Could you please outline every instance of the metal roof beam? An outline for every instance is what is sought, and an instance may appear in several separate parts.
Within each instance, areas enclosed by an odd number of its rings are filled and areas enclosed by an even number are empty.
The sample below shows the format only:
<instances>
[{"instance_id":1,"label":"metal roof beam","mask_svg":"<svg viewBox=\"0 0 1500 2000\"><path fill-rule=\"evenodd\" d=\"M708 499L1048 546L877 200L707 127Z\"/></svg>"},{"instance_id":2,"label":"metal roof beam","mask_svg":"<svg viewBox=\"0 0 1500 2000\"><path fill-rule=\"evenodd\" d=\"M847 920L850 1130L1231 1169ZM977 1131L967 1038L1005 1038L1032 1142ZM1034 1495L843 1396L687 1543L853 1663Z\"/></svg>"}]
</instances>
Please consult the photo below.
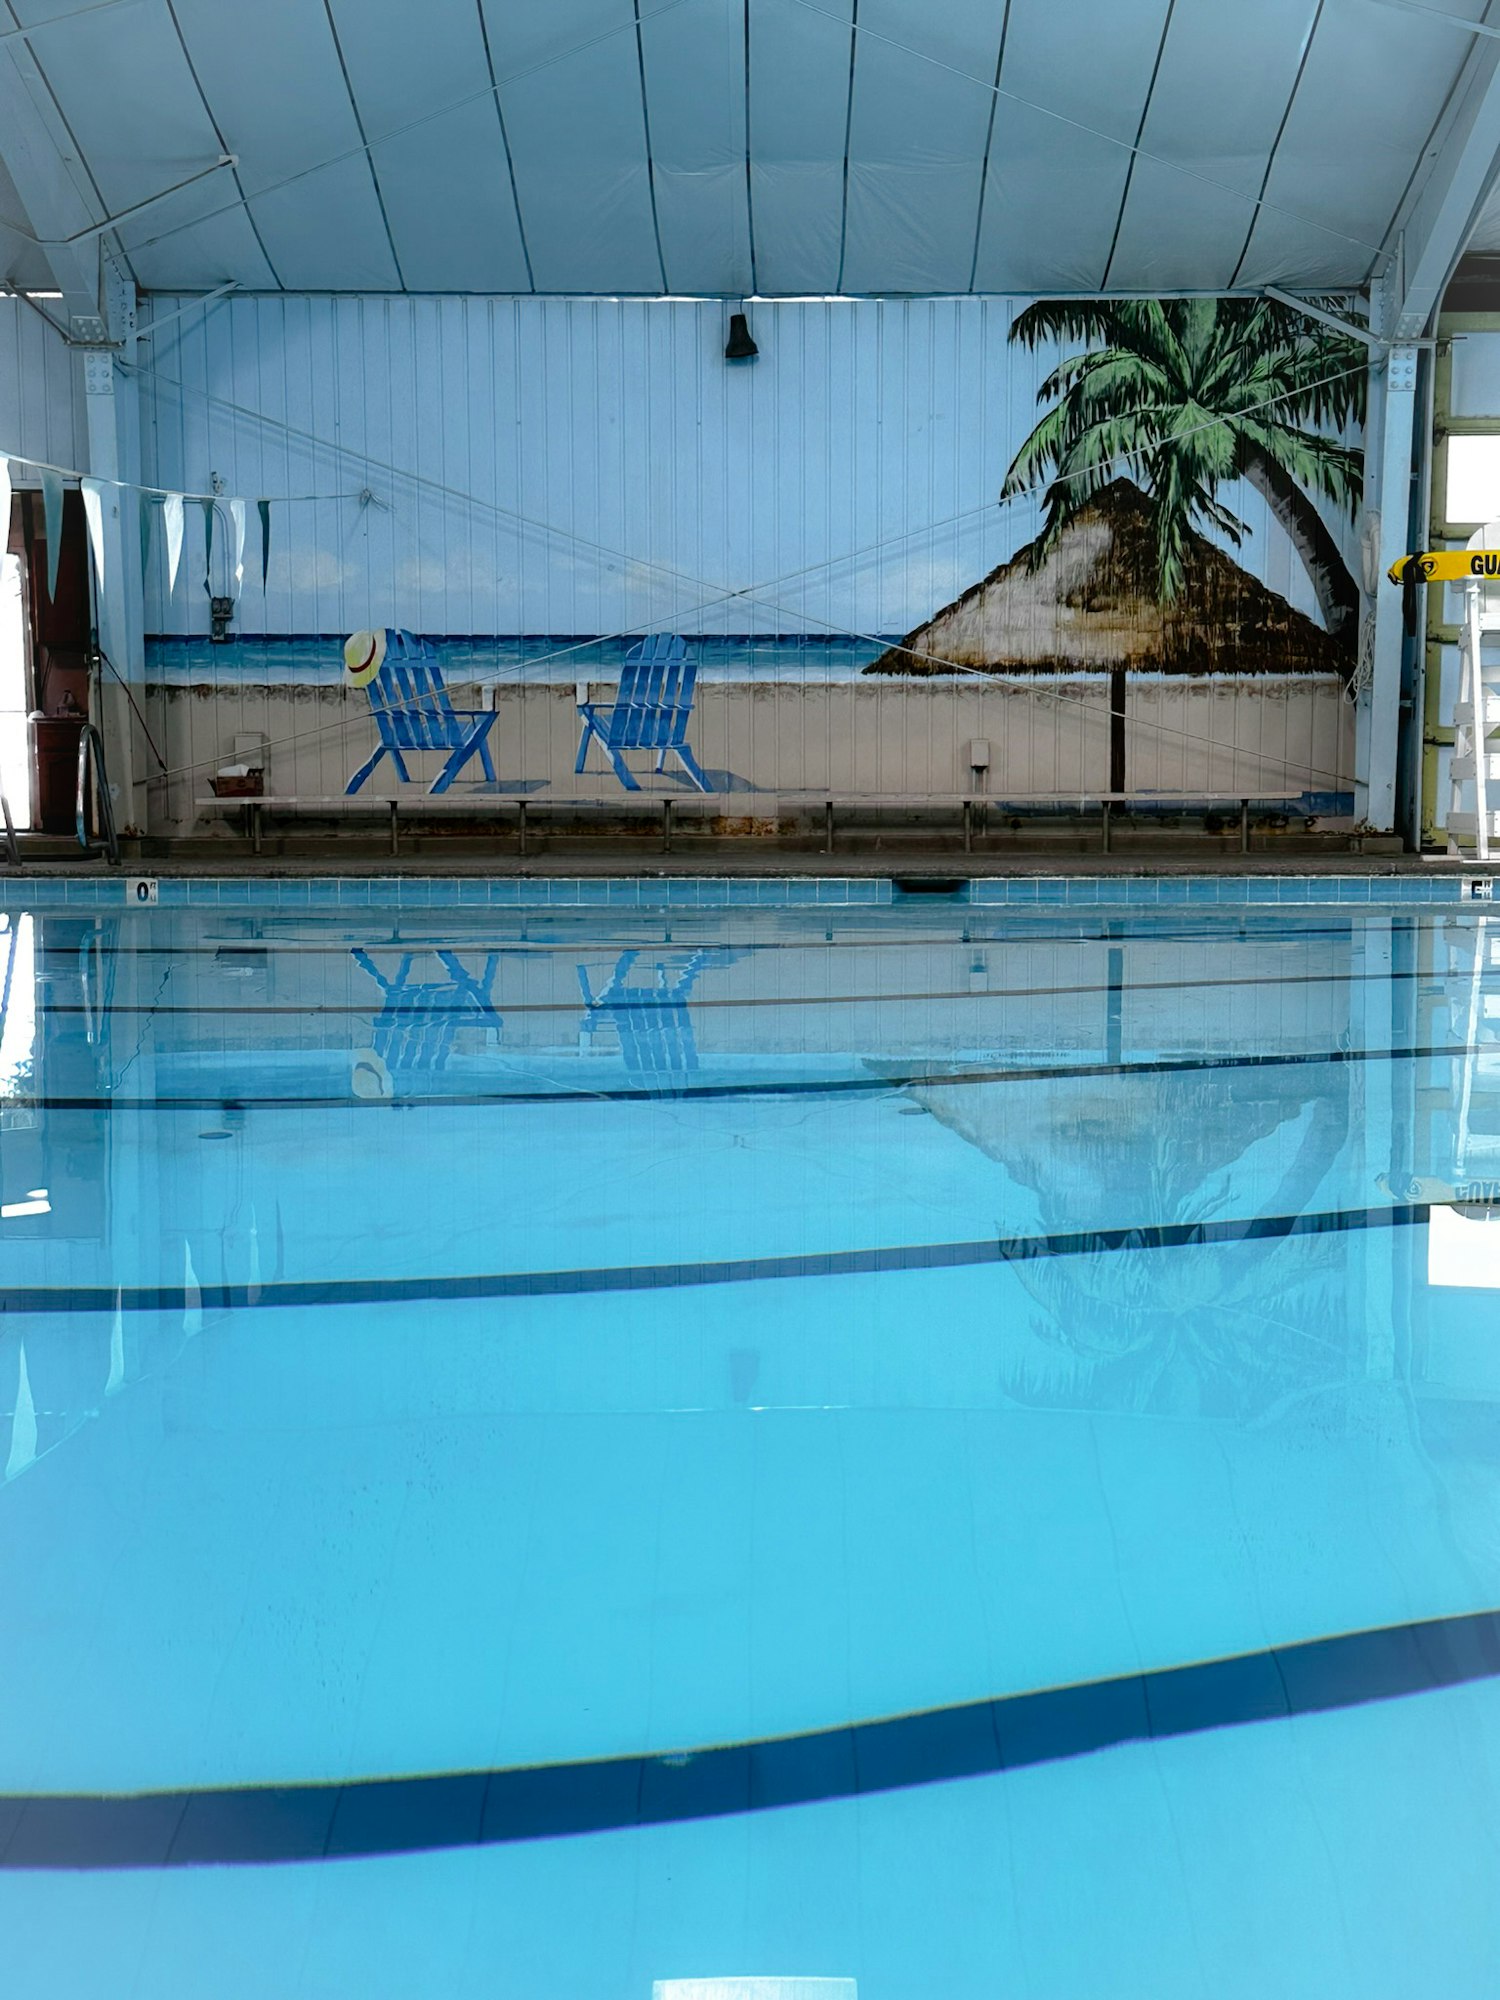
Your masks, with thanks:
<instances>
[{"instance_id":1,"label":"metal roof beam","mask_svg":"<svg viewBox=\"0 0 1500 2000\"><path fill-rule=\"evenodd\" d=\"M1443 294L1480 211L1500 172L1500 39L1484 39L1472 49L1435 142L1430 165L1406 205L1388 247L1385 265L1372 288L1372 323L1375 331L1395 341L1412 341L1428 333Z\"/></svg>"}]
</instances>

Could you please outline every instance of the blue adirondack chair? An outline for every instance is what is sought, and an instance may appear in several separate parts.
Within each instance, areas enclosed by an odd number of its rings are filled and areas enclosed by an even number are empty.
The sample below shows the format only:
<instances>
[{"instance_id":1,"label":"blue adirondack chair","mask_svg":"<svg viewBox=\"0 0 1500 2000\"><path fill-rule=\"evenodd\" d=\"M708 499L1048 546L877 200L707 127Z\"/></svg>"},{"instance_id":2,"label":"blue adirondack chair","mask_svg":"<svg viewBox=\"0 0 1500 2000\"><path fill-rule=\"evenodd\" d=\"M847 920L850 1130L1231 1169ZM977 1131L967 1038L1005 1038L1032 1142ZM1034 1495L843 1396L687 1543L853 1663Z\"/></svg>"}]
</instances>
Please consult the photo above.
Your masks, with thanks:
<instances>
[{"instance_id":1,"label":"blue adirondack chair","mask_svg":"<svg viewBox=\"0 0 1500 2000\"><path fill-rule=\"evenodd\" d=\"M610 759L617 777L625 789L640 790L639 783L624 761L625 750L656 751L656 772L662 772L667 752L675 754L695 788L706 793L713 790L684 739L692 711L697 669L681 636L656 635L631 648L626 655L614 703L579 703L582 726L574 774L583 773L590 741L596 738Z\"/></svg>"},{"instance_id":2,"label":"blue adirondack chair","mask_svg":"<svg viewBox=\"0 0 1500 2000\"><path fill-rule=\"evenodd\" d=\"M642 954L638 948L621 952L607 982L595 991L584 963L576 967L585 1009L583 1038L590 1047L601 1026L614 1028L627 1073L647 1077L694 1071L700 1066L688 1002L697 976L708 955L701 951L654 963L649 983L631 983L630 975Z\"/></svg>"},{"instance_id":3,"label":"blue adirondack chair","mask_svg":"<svg viewBox=\"0 0 1500 2000\"><path fill-rule=\"evenodd\" d=\"M503 1022L490 997L501 954L486 952L482 973L473 974L456 951L438 948L434 953L444 977L424 980L413 976L416 964L431 948L416 947L402 951L394 976L388 977L368 951L354 947L350 956L381 990L383 1004L374 1024L373 1047L390 1074L440 1071L446 1067L456 1031L462 1026L502 1029Z\"/></svg>"},{"instance_id":4,"label":"blue adirondack chair","mask_svg":"<svg viewBox=\"0 0 1500 2000\"><path fill-rule=\"evenodd\" d=\"M403 783L411 779L402 753L416 750L449 752L445 764L429 789L429 796L446 792L466 763L477 754L486 777L493 783L496 776L487 741L498 712L454 709L446 690L433 647L407 632L388 630L385 661L366 691L381 739L374 753L348 780L346 796L357 792L385 755L389 754Z\"/></svg>"}]
</instances>

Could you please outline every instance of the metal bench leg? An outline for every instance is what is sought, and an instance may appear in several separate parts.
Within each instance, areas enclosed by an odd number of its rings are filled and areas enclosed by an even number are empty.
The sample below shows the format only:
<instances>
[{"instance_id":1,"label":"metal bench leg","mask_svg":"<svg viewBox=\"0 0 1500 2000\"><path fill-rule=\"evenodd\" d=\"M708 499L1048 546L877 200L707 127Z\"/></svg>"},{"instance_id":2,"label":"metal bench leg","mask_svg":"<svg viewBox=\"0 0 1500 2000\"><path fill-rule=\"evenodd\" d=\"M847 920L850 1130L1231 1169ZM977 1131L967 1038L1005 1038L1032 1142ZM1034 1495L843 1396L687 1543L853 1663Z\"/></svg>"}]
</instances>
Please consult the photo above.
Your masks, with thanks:
<instances>
[{"instance_id":1,"label":"metal bench leg","mask_svg":"<svg viewBox=\"0 0 1500 2000\"><path fill-rule=\"evenodd\" d=\"M962 809L963 845L965 853L971 853L973 844L973 826L972 803L969 799L964 799Z\"/></svg>"},{"instance_id":2,"label":"metal bench leg","mask_svg":"<svg viewBox=\"0 0 1500 2000\"><path fill-rule=\"evenodd\" d=\"M253 854L258 857L262 852L262 807L257 803L252 803L249 808L249 827Z\"/></svg>"},{"instance_id":3,"label":"metal bench leg","mask_svg":"<svg viewBox=\"0 0 1500 2000\"><path fill-rule=\"evenodd\" d=\"M824 853L831 854L834 850L834 808L832 800L827 800L825 804L825 838Z\"/></svg>"},{"instance_id":4,"label":"metal bench leg","mask_svg":"<svg viewBox=\"0 0 1500 2000\"><path fill-rule=\"evenodd\" d=\"M662 853L670 853L672 849L673 825L673 800L667 798L663 803Z\"/></svg>"},{"instance_id":5,"label":"metal bench leg","mask_svg":"<svg viewBox=\"0 0 1500 2000\"><path fill-rule=\"evenodd\" d=\"M390 852L393 857L399 854L398 811L398 801L394 798L390 801L389 812L389 824Z\"/></svg>"},{"instance_id":6,"label":"metal bench leg","mask_svg":"<svg viewBox=\"0 0 1500 2000\"><path fill-rule=\"evenodd\" d=\"M527 844L527 805L525 800L521 798L518 802L518 823L519 853L522 858L526 857L528 851Z\"/></svg>"},{"instance_id":7,"label":"metal bench leg","mask_svg":"<svg viewBox=\"0 0 1500 2000\"><path fill-rule=\"evenodd\" d=\"M1112 850L1112 802L1106 798L1102 803L1102 853L1109 854Z\"/></svg>"},{"instance_id":8,"label":"metal bench leg","mask_svg":"<svg viewBox=\"0 0 1500 2000\"><path fill-rule=\"evenodd\" d=\"M1240 849L1242 853L1248 854L1250 850L1249 823L1249 800L1240 800Z\"/></svg>"}]
</instances>

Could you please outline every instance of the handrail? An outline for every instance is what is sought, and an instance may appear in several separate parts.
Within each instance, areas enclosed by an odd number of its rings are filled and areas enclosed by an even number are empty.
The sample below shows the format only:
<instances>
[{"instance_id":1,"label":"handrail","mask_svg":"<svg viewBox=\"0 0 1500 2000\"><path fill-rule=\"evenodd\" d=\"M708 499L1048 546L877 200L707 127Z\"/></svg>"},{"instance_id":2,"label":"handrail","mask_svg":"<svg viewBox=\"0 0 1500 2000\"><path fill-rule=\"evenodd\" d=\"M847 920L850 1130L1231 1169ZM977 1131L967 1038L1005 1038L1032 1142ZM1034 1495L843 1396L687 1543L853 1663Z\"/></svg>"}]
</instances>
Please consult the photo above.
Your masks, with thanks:
<instances>
[{"instance_id":1,"label":"handrail","mask_svg":"<svg viewBox=\"0 0 1500 2000\"><path fill-rule=\"evenodd\" d=\"M85 721L80 731L75 813L75 828L78 842L87 854L93 852L96 844L89 840L87 830L88 779L91 759L100 827L103 835L102 848L111 864L118 865L120 857L112 804L109 792L102 739L96 726Z\"/></svg>"},{"instance_id":2,"label":"handrail","mask_svg":"<svg viewBox=\"0 0 1500 2000\"><path fill-rule=\"evenodd\" d=\"M2 783L0 785L0 813L3 817L4 836L9 864L19 870L23 865L8 799Z\"/></svg>"}]
</instances>

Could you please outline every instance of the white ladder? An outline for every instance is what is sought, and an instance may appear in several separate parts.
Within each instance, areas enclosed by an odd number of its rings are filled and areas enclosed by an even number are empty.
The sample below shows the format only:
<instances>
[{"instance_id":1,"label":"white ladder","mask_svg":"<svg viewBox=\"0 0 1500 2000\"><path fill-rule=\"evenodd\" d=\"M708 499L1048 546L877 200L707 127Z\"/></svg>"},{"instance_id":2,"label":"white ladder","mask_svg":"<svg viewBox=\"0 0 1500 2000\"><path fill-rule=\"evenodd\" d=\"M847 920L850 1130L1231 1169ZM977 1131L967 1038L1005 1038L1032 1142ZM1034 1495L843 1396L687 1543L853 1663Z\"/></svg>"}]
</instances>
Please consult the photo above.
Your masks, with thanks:
<instances>
[{"instance_id":1,"label":"white ladder","mask_svg":"<svg viewBox=\"0 0 1500 2000\"><path fill-rule=\"evenodd\" d=\"M1460 680L1453 718L1454 741L1450 767L1450 798L1446 826L1449 855L1485 864L1500 845L1500 811L1489 803L1492 790L1500 803L1500 748L1489 748L1491 732L1500 731L1500 650L1493 649L1487 662L1484 651L1485 635L1500 635L1500 592L1493 583L1477 580L1464 584L1464 616L1460 634ZM1482 527L1469 541L1470 548L1500 548L1500 521ZM1472 808L1464 794L1472 787Z\"/></svg>"}]
</instances>

